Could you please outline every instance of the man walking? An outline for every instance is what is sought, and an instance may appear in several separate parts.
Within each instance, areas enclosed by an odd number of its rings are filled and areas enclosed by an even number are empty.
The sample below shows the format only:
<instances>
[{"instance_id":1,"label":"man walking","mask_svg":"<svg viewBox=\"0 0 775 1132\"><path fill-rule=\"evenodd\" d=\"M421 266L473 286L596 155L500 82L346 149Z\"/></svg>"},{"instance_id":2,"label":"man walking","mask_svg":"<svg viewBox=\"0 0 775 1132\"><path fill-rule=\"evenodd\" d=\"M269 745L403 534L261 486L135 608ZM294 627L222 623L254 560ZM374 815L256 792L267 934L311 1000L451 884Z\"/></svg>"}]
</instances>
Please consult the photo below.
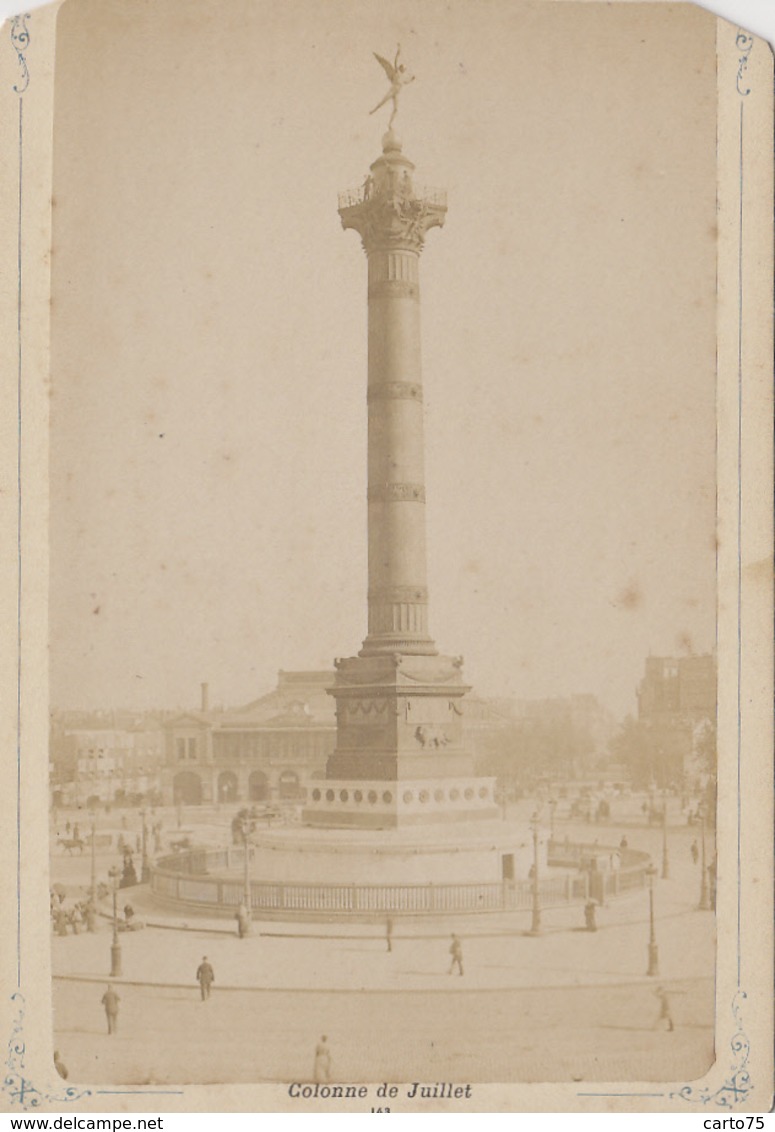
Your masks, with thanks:
<instances>
[{"instance_id":1,"label":"man walking","mask_svg":"<svg viewBox=\"0 0 775 1132\"><path fill-rule=\"evenodd\" d=\"M94 933L97 929L97 910L93 901L90 897L85 906L84 911L84 915L88 933Z\"/></svg>"},{"instance_id":2,"label":"man walking","mask_svg":"<svg viewBox=\"0 0 775 1132\"><path fill-rule=\"evenodd\" d=\"M239 939L244 938L250 933L250 914L244 899L239 905L235 917L237 924L237 930Z\"/></svg>"},{"instance_id":3,"label":"man walking","mask_svg":"<svg viewBox=\"0 0 775 1132\"><path fill-rule=\"evenodd\" d=\"M670 1003L668 995L664 988L660 986L654 992L658 998L660 1003L659 1013L656 1024L657 1029L665 1025L669 1033L675 1029L672 1017Z\"/></svg>"},{"instance_id":4,"label":"man walking","mask_svg":"<svg viewBox=\"0 0 775 1132\"><path fill-rule=\"evenodd\" d=\"M214 981L214 971L206 956L205 956L197 969L196 978L200 986L201 998L202 1002L209 998L212 984Z\"/></svg>"},{"instance_id":5,"label":"man walking","mask_svg":"<svg viewBox=\"0 0 775 1132\"><path fill-rule=\"evenodd\" d=\"M451 975L457 964L459 976L463 976L463 962L462 945L457 935L452 933L452 942L449 951L452 958L449 973Z\"/></svg>"},{"instance_id":6,"label":"man walking","mask_svg":"<svg viewBox=\"0 0 775 1132\"><path fill-rule=\"evenodd\" d=\"M120 999L113 988L112 984L108 984L101 1001L105 1009L108 1034L111 1035L115 1034L117 1029L117 1019Z\"/></svg>"},{"instance_id":7,"label":"man walking","mask_svg":"<svg viewBox=\"0 0 775 1132\"><path fill-rule=\"evenodd\" d=\"M597 932L596 914L596 903L593 899L586 903L584 908L585 922L586 931Z\"/></svg>"},{"instance_id":8,"label":"man walking","mask_svg":"<svg viewBox=\"0 0 775 1132\"><path fill-rule=\"evenodd\" d=\"M316 1047L315 1052L313 1073L315 1083L322 1083L329 1082L331 1078L331 1057L326 1035L323 1035Z\"/></svg>"}]
</instances>

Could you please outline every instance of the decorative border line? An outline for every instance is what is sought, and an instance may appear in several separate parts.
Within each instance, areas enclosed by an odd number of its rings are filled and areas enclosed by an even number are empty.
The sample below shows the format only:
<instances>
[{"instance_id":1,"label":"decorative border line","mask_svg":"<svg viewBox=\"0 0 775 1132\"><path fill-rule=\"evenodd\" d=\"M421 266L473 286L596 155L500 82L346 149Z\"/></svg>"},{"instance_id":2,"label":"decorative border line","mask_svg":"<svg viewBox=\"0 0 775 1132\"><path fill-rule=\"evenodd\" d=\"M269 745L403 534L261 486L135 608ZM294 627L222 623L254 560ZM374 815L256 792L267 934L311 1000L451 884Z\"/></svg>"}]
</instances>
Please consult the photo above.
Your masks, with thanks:
<instances>
[{"instance_id":1,"label":"decorative border line","mask_svg":"<svg viewBox=\"0 0 775 1132\"><path fill-rule=\"evenodd\" d=\"M748 69L748 58L753 48L755 42L753 37L742 29L738 28L736 36L736 45L741 53L738 64L738 68L736 80L736 87L739 94L744 97L751 93L751 88L747 86L744 90L741 85L745 79L745 75Z\"/></svg>"},{"instance_id":2,"label":"decorative border line","mask_svg":"<svg viewBox=\"0 0 775 1132\"><path fill-rule=\"evenodd\" d=\"M16 52L21 72L20 85L14 85L12 90L21 95L26 91L29 85L30 75L26 60L25 53L31 39L25 22L32 17L28 14L14 16L10 25L10 36L12 45Z\"/></svg>"},{"instance_id":3,"label":"decorative border line","mask_svg":"<svg viewBox=\"0 0 775 1132\"><path fill-rule=\"evenodd\" d=\"M605 1092L601 1093L593 1092L580 1092L575 1095L591 1098L614 1097L647 1098L660 1098L666 1095L662 1092L657 1093L651 1092L631 1092L611 1093Z\"/></svg>"},{"instance_id":4,"label":"decorative border line","mask_svg":"<svg viewBox=\"0 0 775 1132\"><path fill-rule=\"evenodd\" d=\"M21 992L15 992L10 999L18 1008L8 1045L8 1052L5 1064L7 1071L3 1081L3 1091L8 1094L12 1103L19 1105L23 1109L39 1107L43 1101L57 1104L68 1103L92 1095L92 1090L67 1087L60 1093L50 1093L37 1089L25 1075L24 1068L26 1048L23 1036L23 1026L25 1014L25 1000Z\"/></svg>"},{"instance_id":5,"label":"decorative border line","mask_svg":"<svg viewBox=\"0 0 775 1132\"><path fill-rule=\"evenodd\" d=\"M739 199L738 226L738 326L737 359L738 396L737 468L738 472L737 523L737 705L737 897L736 905L737 923L737 986L739 992L741 984L742 882L741 876L742 822L742 720L741 716L742 694L742 524L743 503L742 492L743 387L743 247L744 223L744 100L751 92L750 85L743 88L741 84L748 67L748 58L754 46L754 38L738 27L735 43L742 53L739 59L736 80L736 88L741 97L739 112L739 151L738 155Z\"/></svg>"},{"instance_id":6,"label":"decorative border line","mask_svg":"<svg viewBox=\"0 0 775 1132\"><path fill-rule=\"evenodd\" d=\"M21 991L21 716L22 692L22 583L23 579L22 528L23 500L22 479L23 407L23 345L22 322L23 270L24 136L24 95L30 85L30 74L26 54L31 40L27 22L32 17L28 13L13 17L9 26L10 39L20 68L20 79L11 87L19 97L18 138L17 278L17 611L16 794L16 878L17 900L16 929L16 965L17 991L10 997L17 1011L9 1040L2 1087L12 1103L24 1109L39 1107L43 1101L61 1105L92 1095L91 1090L68 1087L58 1093L48 1093L35 1087L25 1073L26 1044L24 1038L25 999Z\"/></svg>"},{"instance_id":7,"label":"decorative border line","mask_svg":"<svg viewBox=\"0 0 775 1132\"><path fill-rule=\"evenodd\" d=\"M731 1007L737 1028L730 1041L733 1058L727 1079L713 1092L707 1087L696 1090L689 1084L667 1095L672 1099L730 1109L746 1100L753 1088L747 1066L750 1053L750 1042L742 1026L740 1003L748 997L741 987L741 814L742 592L742 425L743 403L742 339L743 331L743 271L744 105L741 101L739 139L738 357L738 527L737 531L738 575L737 609L738 613L737 700L738 724L737 749L738 822L737 831L737 989ZM10 25L10 38L20 69L20 78L12 89L19 95L17 259L17 338L18 348L17 403L18 426L17 439L17 556L17 870L17 987L21 986L21 689L22 663L21 651L22 531L22 265L23 165L23 96L29 86L31 74L25 57L31 40L27 24L31 14L13 16ZM41 1093L24 1075L25 1043L23 1039L25 999L18 989L10 999L19 1008L9 1040L3 1089L13 1102L24 1108L37 1108L43 1101L63 1103L94 1095L184 1095L183 1090L80 1090L72 1086L57 1094ZM736 89L741 98L747 97L753 89L745 84L750 55L755 43L754 37L738 27L735 43L740 52L736 77ZM578 1097L627 1097L658 1098L666 1096L665 1092L609 1093L577 1092ZM401 496L406 489L420 485L385 485L389 496L398 488Z\"/></svg>"},{"instance_id":8,"label":"decorative border line","mask_svg":"<svg viewBox=\"0 0 775 1132\"><path fill-rule=\"evenodd\" d=\"M51 1105L61 1105L97 1095L184 1095L184 1089L136 1089L116 1090L80 1088L71 1085L58 1092L51 1093L37 1088L25 1074L25 1063L26 1046L23 1035L25 1012L25 999L20 991L11 995L11 1002L16 1006L17 1011L8 1045L8 1051L5 1063L6 1069L2 1087L4 1092L8 1094L11 1103L25 1110L39 1108L44 1101Z\"/></svg>"},{"instance_id":9,"label":"decorative border line","mask_svg":"<svg viewBox=\"0 0 775 1132\"><path fill-rule=\"evenodd\" d=\"M16 827L17 949L17 989L21 984L21 699L22 665L21 643L22 633L22 466L22 346L21 323L22 285L22 203L23 199L22 180L23 158L23 99L19 98L19 188L18 211L18 259L17 328L18 350L17 379L17 643L16 750Z\"/></svg>"},{"instance_id":10,"label":"decorative border line","mask_svg":"<svg viewBox=\"0 0 775 1132\"><path fill-rule=\"evenodd\" d=\"M732 1011L737 1028L730 1042L733 1058L727 1077L722 1085L712 1091L708 1086L696 1090L688 1084L678 1091L669 1094L669 1098L707 1106L712 1103L721 1108L729 1109L746 1101L753 1087L747 1065L750 1052L750 1042L742 1026L740 1004L747 996L743 990L737 990L732 1003Z\"/></svg>"},{"instance_id":11,"label":"decorative border line","mask_svg":"<svg viewBox=\"0 0 775 1132\"><path fill-rule=\"evenodd\" d=\"M16 873L17 905L16 928L17 990L21 985L21 706L22 684L22 516L23 503L22 482L22 373L23 366L22 319L23 267L22 256L23 186L23 144L24 140L23 95L29 86L30 76L25 53L31 40L26 21L32 17L26 14L13 17L9 29L11 44L16 53L21 75L19 82L12 87L19 97L18 142L17 272L17 628L16 779Z\"/></svg>"}]
</instances>

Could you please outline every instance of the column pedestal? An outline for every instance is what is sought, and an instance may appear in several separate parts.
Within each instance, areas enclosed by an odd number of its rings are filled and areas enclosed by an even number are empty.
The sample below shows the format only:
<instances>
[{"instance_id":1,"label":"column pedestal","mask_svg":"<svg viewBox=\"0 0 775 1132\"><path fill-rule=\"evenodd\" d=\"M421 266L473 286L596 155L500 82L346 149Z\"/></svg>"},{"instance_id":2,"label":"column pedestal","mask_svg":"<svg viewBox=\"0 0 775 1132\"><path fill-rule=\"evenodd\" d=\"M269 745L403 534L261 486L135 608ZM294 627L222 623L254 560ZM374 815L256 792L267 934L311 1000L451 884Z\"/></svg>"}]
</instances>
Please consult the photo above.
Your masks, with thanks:
<instances>
[{"instance_id":1,"label":"column pedestal","mask_svg":"<svg viewBox=\"0 0 775 1132\"><path fill-rule=\"evenodd\" d=\"M473 757L463 744L463 696L471 689L462 681L462 658L398 654L362 656L336 661L336 683L329 691L337 701L337 748L328 760L325 783L311 784L302 820L313 825L383 828L429 823L498 818L493 780L476 777Z\"/></svg>"}]
</instances>

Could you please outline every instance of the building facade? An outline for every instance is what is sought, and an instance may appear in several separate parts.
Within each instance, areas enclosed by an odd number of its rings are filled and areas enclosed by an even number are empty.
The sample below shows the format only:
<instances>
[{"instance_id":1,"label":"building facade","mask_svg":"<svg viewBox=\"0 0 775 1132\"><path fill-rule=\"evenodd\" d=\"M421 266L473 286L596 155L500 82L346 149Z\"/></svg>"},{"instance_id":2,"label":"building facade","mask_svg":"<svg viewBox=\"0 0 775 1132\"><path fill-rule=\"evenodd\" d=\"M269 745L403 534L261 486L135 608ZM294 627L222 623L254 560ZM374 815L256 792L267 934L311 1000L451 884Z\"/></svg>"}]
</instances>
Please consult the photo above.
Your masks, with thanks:
<instances>
[{"instance_id":1,"label":"building facade","mask_svg":"<svg viewBox=\"0 0 775 1132\"><path fill-rule=\"evenodd\" d=\"M717 701L717 674L715 657L711 654L682 657L650 657L646 659L644 676L637 690L638 713L644 774L659 786L680 785L696 786L702 779L715 773L715 736Z\"/></svg>"},{"instance_id":2,"label":"building facade","mask_svg":"<svg viewBox=\"0 0 775 1132\"><path fill-rule=\"evenodd\" d=\"M85 725L71 727L59 725L52 727L50 755L50 777L52 801L55 806L69 806L80 808L96 805L137 805L148 799L160 799L161 778L164 758L164 732L154 721L114 726L99 726L87 721Z\"/></svg>"},{"instance_id":3,"label":"building facade","mask_svg":"<svg viewBox=\"0 0 775 1132\"><path fill-rule=\"evenodd\" d=\"M333 702L325 690L333 684L334 674L329 671L281 672L275 690L239 709L211 709L205 684L199 710L182 714L170 720L165 727L165 753L162 792L165 805L187 805L302 800L306 781L324 776L326 762L335 745L336 719Z\"/></svg>"}]
</instances>

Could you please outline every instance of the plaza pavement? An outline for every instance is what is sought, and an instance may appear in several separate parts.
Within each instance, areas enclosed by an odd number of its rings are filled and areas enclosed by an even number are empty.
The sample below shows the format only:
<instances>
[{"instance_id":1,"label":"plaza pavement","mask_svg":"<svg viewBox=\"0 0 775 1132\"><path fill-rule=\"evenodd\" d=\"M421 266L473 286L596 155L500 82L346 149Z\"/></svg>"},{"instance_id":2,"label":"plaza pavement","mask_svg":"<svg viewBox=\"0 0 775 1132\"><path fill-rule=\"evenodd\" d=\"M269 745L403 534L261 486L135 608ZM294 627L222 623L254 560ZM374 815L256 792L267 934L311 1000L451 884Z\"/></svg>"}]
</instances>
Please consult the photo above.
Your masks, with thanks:
<instances>
[{"instance_id":1,"label":"plaza pavement","mask_svg":"<svg viewBox=\"0 0 775 1132\"><path fill-rule=\"evenodd\" d=\"M457 932L463 943L465 976L452 980L467 989L610 985L623 981L646 980L649 900L646 889L626 894L597 909L598 932L585 932L582 907L577 904L543 910L541 936L530 937L531 911L462 917L394 917L392 954L387 953L384 922L255 920L249 938L239 940L232 919L203 917L172 910L156 902L145 886L119 892L120 907L127 898L147 927L142 931L120 934L123 963L122 981L188 987L203 953L214 963L219 987L310 990L391 989L447 989L450 933ZM700 890L700 868L691 861L689 847L695 832L679 827L671 832L670 877L655 881L655 915L661 979L672 981L712 974L715 942L713 913L697 910ZM52 938L54 976L73 979L102 979L110 973L110 922L103 916L97 933ZM646 848L660 864L661 831L642 828L627 833L631 848ZM571 840L590 837L589 827L564 826ZM618 843L623 827L604 830L600 841Z\"/></svg>"},{"instance_id":2,"label":"plaza pavement","mask_svg":"<svg viewBox=\"0 0 775 1132\"><path fill-rule=\"evenodd\" d=\"M120 1008L117 1034L108 1037L100 1001L104 984L55 982L55 1044L70 1072L69 1083L108 1083L112 1086L312 1080L314 1047L325 1033L332 1053L332 1081L520 1081L611 1082L622 1081L675 1082L677 1088L703 1075L713 1061L712 988L709 980L685 980L672 996L676 1027L672 1033L656 1027L658 1003L649 984L486 991L471 989L450 994L421 991L357 992L228 991L216 986L209 1001L201 1002L197 990L119 984Z\"/></svg>"},{"instance_id":3,"label":"plaza pavement","mask_svg":"<svg viewBox=\"0 0 775 1132\"><path fill-rule=\"evenodd\" d=\"M388 954L384 923L255 921L249 938L238 940L233 921L181 915L155 904L143 887L126 892L139 916L155 926L121 936L123 974L113 981L122 1000L118 1034L108 1038L100 1002L110 968L111 922L101 919L98 933L52 938L56 1041L72 1080L132 1084L310 1080L314 1045L325 1032L332 1048L334 1080L448 1080L451 1066L458 1081L691 1081L705 1073L713 1057L714 982L714 916L697 908L701 873L688 854L693 830L672 830L670 878L656 882L655 906L660 975L647 977L648 893L643 889L598 909L598 932L585 932L580 905L544 910L541 936L529 936L531 912L476 917L394 919L392 951ZM216 981L210 1001L202 1003L194 973L204 954L214 965ZM669 989L676 1028L674 1034L655 1027L658 1014L657 984ZM649 849L660 864L661 831L635 828L627 834L631 847ZM465 975L449 974L449 939L453 929L462 938ZM589 839L589 827L566 827L571 839ZM622 836L614 827L600 837L601 843Z\"/></svg>"},{"instance_id":4,"label":"plaza pavement","mask_svg":"<svg viewBox=\"0 0 775 1132\"><path fill-rule=\"evenodd\" d=\"M463 988L489 989L552 986L602 985L647 979L648 895L644 890L598 909L598 932L586 932L579 905L543 911L541 936L529 936L531 912L437 920L399 920L394 924L391 954L387 950L384 924L253 922L251 936L240 940L231 921L168 917L135 895L132 899L137 916L152 924L141 931L120 934L123 973L118 981L184 987L193 985L193 974L204 953L214 963L219 988L338 990L363 989L448 989L449 944L452 930L462 938L465 976L451 976ZM659 884L657 931L661 978L672 981L712 972L714 940L712 914L689 908L670 891L671 880ZM52 938L54 976L72 979L103 979L110 973L110 921L102 919L97 933Z\"/></svg>"}]
</instances>

